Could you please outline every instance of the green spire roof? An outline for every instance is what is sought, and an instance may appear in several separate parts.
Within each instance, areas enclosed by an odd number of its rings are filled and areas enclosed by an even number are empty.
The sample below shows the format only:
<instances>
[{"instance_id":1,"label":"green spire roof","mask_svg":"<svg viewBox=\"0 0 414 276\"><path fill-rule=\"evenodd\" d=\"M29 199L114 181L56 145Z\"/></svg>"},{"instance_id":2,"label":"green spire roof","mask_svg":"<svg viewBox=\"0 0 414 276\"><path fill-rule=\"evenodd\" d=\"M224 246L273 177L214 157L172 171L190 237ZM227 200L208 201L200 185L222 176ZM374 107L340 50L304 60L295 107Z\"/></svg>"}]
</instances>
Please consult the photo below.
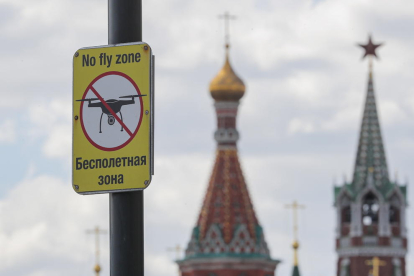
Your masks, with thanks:
<instances>
[{"instance_id":1,"label":"green spire roof","mask_svg":"<svg viewBox=\"0 0 414 276\"><path fill-rule=\"evenodd\" d=\"M295 265L293 268L292 276L300 276L299 268L298 265Z\"/></svg>"},{"instance_id":2,"label":"green spire roof","mask_svg":"<svg viewBox=\"0 0 414 276\"><path fill-rule=\"evenodd\" d=\"M373 184L377 187L381 188L388 184L389 178L385 153L381 133L373 85L372 74L370 71L364 110L360 132L359 142L354 171L353 182L354 190L359 190L368 184Z\"/></svg>"}]
</instances>

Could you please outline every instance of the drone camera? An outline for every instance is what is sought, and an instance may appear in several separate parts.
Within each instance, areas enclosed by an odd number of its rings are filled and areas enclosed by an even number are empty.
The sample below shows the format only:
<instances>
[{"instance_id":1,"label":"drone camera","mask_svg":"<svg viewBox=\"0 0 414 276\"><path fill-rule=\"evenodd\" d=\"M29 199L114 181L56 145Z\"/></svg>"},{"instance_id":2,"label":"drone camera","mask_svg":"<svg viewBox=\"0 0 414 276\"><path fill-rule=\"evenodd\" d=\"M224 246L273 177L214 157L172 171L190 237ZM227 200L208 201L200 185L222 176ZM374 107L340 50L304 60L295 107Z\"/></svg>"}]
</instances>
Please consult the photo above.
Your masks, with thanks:
<instances>
[{"instance_id":1,"label":"drone camera","mask_svg":"<svg viewBox=\"0 0 414 276\"><path fill-rule=\"evenodd\" d=\"M108 115L108 123L109 125L113 125L115 123L115 119L114 116L110 115Z\"/></svg>"}]
</instances>

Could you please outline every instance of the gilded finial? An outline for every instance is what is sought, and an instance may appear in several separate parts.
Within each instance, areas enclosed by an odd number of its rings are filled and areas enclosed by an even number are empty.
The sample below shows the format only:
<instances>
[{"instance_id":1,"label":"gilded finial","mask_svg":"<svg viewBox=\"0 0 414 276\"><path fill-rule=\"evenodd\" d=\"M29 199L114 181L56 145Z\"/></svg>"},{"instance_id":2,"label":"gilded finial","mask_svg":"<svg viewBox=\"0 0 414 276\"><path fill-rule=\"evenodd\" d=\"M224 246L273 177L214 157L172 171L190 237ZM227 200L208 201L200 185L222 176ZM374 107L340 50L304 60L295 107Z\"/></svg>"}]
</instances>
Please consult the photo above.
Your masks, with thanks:
<instances>
[{"instance_id":1,"label":"gilded finial","mask_svg":"<svg viewBox=\"0 0 414 276\"><path fill-rule=\"evenodd\" d=\"M98 276L99 274L99 273L101 270L101 268L99 264L96 264L94 268L94 272L95 271Z\"/></svg>"},{"instance_id":2,"label":"gilded finial","mask_svg":"<svg viewBox=\"0 0 414 276\"><path fill-rule=\"evenodd\" d=\"M299 243L298 241L294 241L292 245L292 246L294 250L294 266L298 266L298 252L297 252L299 247Z\"/></svg>"},{"instance_id":3,"label":"gilded finial","mask_svg":"<svg viewBox=\"0 0 414 276\"><path fill-rule=\"evenodd\" d=\"M225 25L225 43L226 51L230 46L230 35L229 24L229 20L233 20L237 18L235 17L237 16L231 15L226 11L223 15L219 15L220 20L221 19L224 19Z\"/></svg>"},{"instance_id":4,"label":"gilded finial","mask_svg":"<svg viewBox=\"0 0 414 276\"><path fill-rule=\"evenodd\" d=\"M218 16L225 20L225 64L219 72L213 79L210 84L210 91L213 98L217 101L239 101L243 97L245 90L245 86L242 80L237 76L232 67L229 60L229 50L230 46L229 37L229 19L234 19L236 18L227 12L223 15Z\"/></svg>"},{"instance_id":5,"label":"gilded finial","mask_svg":"<svg viewBox=\"0 0 414 276\"><path fill-rule=\"evenodd\" d=\"M87 233L90 234L94 234L95 236L95 259L96 263L94 267L94 270L96 274L96 276L99 276L99 274L101 270L101 268L99 264L99 257L100 253L99 244L99 235L102 234L106 234L106 231L102 230L97 226L92 230L87 230Z\"/></svg>"},{"instance_id":6,"label":"gilded finial","mask_svg":"<svg viewBox=\"0 0 414 276\"><path fill-rule=\"evenodd\" d=\"M293 210L293 223L294 241L292 245L292 246L294 250L294 267L297 267L299 263L298 260L298 252L297 252L299 248L298 235L298 216L297 212L299 209L303 209L306 207L303 205L301 205L296 202L298 201L293 201L293 203L291 204L287 204L285 207Z\"/></svg>"}]
</instances>

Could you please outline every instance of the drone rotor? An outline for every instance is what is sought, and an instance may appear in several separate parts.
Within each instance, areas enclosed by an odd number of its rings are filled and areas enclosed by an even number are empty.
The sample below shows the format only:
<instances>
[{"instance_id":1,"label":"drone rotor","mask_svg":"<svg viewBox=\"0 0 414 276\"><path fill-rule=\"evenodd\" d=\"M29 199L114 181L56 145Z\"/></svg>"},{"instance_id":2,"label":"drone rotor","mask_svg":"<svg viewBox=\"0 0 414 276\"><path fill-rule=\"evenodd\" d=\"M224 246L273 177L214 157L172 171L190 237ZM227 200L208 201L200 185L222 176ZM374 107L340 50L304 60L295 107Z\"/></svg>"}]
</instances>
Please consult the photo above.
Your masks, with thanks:
<instances>
[{"instance_id":1,"label":"drone rotor","mask_svg":"<svg viewBox=\"0 0 414 276\"><path fill-rule=\"evenodd\" d=\"M147 95L129 95L125 96L121 96L118 98L132 98L145 96Z\"/></svg>"},{"instance_id":2,"label":"drone rotor","mask_svg":"<svg viewBox=\"0 0 414 276\"><path fill-rule=\"evenodd\" d=\"M87 101L100 100L97 98L84 98L86 99L75 100L78 101Z\"/></svg>"}]
</instances>

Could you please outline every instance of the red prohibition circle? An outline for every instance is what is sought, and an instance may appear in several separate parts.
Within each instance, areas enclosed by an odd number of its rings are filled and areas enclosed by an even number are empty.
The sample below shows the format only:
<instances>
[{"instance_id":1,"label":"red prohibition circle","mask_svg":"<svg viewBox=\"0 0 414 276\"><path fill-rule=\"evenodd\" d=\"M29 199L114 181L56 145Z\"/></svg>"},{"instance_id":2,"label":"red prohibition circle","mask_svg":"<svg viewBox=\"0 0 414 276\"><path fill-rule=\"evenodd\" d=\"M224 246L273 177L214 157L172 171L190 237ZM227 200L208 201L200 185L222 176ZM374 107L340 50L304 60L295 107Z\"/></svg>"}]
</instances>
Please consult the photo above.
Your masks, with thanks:
<instances>
[{"instance_id":1,"label":"red prohibition circle","mask_svg":"<svg viewBox=\"0 0 414 276\"><path fill-rule=\"evenodd\" d=\"M104 151L115 151L120 149L124 147L130 143L133 139L137 133L140 127L142 121L143 113L143 104L142 97L138 97L141 108L140 112L141 112L138 124L135 130L127 141L120 145L116 147L109 148L101 146L94 142L89 136L85 128L83 121L83 109L84 101L81 102L80 109L80 119L83 132L85 136L92 145L97 148ZM134 87L138 95L142 95L139 88L132 78L125 74L121 72L115 71L109 71L111 72L106 72L98 76L89 84L84 93L82 99L84 99L91 88L98 80L106 76L111 75L117 75L123 77L129 81Z\"/></svg>"}]
</instances>

